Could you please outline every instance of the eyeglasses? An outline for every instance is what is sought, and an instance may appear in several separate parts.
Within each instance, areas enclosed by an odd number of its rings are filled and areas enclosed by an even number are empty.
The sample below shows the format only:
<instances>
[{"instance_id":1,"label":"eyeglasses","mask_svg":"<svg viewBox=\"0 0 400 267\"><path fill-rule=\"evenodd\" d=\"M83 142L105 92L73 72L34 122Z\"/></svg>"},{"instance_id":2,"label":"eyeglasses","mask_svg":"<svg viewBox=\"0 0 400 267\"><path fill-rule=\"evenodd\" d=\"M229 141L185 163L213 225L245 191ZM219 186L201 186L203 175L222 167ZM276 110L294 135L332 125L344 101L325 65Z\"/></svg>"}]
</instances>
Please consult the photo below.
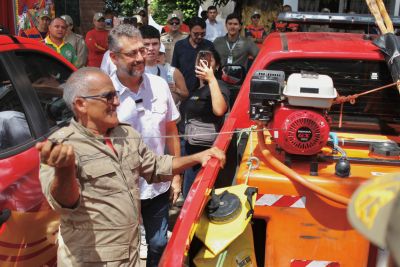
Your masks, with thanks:
<instances>
[{"instance_id":1,"label":"eyeglasses","mask_svg":"<svg viewBox=\"0 0 400 267\"><path fill-rule=\"evenodd\" d=\"M192 34L196 37L203 37L207 34L204 32L192 32Z\"/></svg>"},{"instance_id":2,"label":"eyeglasses","mask_svg":"<svg viewBox=\"0 0 400 267\"><path fill-rule=\"evenodd\" d=\"M121 54L127 57L132 58L136 58L139 54L143 57L145 57L147 55L148 49L147 47L142 47L136 50L133 50L129 52L118 52L114 51L114 53Z\"/></svg>"},{"instance_id":3,"label":"eyeglasses","mask_svg":"<svg viewBox=\"0 0 400 267\"><path fill-rule=\"evenodd\" d=\"M179 25L181 23L174 21L176 22L169 22L170 25Z\"/></svg>"},{"instance_id":4,"label":"eyeglasses","mask_svg":"<svg viewBox=\"0 0 400 267\"><path fill-rule=\"evenodd\" d=\"M87 99L91 99L101 98L105 99L108 104L113 104L116 97L117 98L118 96L116 91L111 91L101 94L97 95L85 96L79 96L80 98ZM98 100L100 99L96 99Z\"/></svg>"}]
</instances>

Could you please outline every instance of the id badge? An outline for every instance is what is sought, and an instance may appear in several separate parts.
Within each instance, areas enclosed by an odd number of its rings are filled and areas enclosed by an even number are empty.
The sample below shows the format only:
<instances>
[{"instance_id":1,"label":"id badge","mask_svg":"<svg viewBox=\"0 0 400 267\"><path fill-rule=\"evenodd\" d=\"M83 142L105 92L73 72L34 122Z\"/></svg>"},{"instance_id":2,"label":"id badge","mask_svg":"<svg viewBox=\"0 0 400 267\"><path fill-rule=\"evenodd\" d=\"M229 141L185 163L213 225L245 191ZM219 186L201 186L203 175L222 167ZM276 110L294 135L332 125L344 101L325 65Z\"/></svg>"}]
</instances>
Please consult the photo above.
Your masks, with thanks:
<instances>
[{"instance_id":1,"label":"id badge","mask_svg":"<svg viewBox=\"0 0 400 267\"><path fill-rule=\"evenodd\" d=\"M227 64L232 64L233 63L233 59L232 55L229 55L227 59Z\"/></svg>"}]
</instances>

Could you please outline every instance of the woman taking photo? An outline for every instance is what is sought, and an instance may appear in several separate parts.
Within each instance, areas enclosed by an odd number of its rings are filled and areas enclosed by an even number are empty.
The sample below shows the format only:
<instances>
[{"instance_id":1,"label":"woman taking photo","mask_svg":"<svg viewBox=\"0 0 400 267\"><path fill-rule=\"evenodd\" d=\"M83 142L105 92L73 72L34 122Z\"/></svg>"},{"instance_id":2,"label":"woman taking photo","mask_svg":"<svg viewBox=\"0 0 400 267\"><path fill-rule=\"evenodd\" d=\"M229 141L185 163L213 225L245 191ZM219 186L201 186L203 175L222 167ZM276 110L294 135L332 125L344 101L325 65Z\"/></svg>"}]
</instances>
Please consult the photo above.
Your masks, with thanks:
<instances>
[{"instance_id":1,"label":"woman taking photo","mask_svg":"<svg viewBox=\"0 0 400 267\"><path fill-rule=\"evenodd\" d=\"M198 89L193 91L185 103L185 152L189 155L205 150L212 146L223 124L225 115L229 108L229 91L223 82L216 78L220 64L220 57L216 51L204 50L198 52L195 70L196 76L200 81L200 85ZM186 197L195 178L201 166L197 165L185 171L183 183L183 196Z\"/></svg>"}]
</instances>

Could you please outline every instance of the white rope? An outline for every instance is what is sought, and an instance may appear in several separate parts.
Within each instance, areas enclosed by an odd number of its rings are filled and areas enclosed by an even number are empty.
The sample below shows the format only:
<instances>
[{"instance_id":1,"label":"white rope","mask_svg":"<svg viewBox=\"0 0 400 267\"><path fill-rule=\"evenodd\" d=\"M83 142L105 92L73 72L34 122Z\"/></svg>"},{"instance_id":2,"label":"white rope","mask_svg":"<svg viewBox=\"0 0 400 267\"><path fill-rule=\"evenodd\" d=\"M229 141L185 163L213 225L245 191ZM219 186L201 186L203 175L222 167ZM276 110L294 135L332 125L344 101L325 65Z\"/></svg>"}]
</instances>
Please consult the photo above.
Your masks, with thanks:
<instances>
[{"instance_id":1,"label":"white rope","mask_svg":"<svg viewBox=\"0 0 400 267\"><path fill-rule=\"evenodd\" d=\"M259 166L259 160L258 158L253 156L254 149L253 146L253 132L264 131L264 129L256 129L256 126L252 126L250 129L250 131L249 142L250 142L249 146L250 151L248 161L247 159L246 165L248 166L248 170L245 176L245 180L244 184L248 185L249 176L250 178L251 171L257 169Z\"/></svg>"},{"instance_id":2,"label":"white rope","mask_svg":"<svg viewBox=\"0 0 400 267\"><path fill-rule=\"evenodd\" d=\"M216 133L206 133L202 134L186 135L185 134L179 135L172 135L154 136L150 136L128 137L122 137L118 136L112 137L107 136L97 137L86 137L78 138L80 137L62 138L51 138L48 140L58 142L62 141L63 142L67 140L77 141L82 140L107 140L105 139L114 140L119 140L136 139L140 139L161 138L172 138L179 137L181 138L198 136L219 135L232 134L236 133L262 131L260 130L249 128L245 129L244 129L232 131L227 131Z\"/></svg>"}]
</instances>

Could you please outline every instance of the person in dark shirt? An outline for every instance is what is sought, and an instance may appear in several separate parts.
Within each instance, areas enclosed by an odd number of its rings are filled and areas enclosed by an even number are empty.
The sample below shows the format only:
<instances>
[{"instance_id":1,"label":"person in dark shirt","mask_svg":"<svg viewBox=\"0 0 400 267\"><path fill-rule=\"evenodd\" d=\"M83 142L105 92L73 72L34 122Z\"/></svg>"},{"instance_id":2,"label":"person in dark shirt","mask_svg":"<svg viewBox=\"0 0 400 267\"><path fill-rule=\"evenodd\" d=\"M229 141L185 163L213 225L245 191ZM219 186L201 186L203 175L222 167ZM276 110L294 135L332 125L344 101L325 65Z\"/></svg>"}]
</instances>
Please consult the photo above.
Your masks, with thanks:
<instances>
[{"instance_id":1,"label":"person in dark shirt","mask_svg":"<svg viewBox=\"0 0 400 267\"><path fill-rule=\"evenodd\" d=\"M220 58L217 51L208 49L210 50L201 50L211 53L211 58L209 64L203 60L197 59L195 69L196 76L200 81L200 86L195 90L191 92L189 97L185 104L185 114L184 116L186 123L192 119L205 123L214 124L216 132L219 132L223 124L224 116L229 108L229 91L224 82L217 80L216 75L217 71L220 66ZM197 174L201 167L199 164L185 171L183 185L183 196L186 197ZM190 144L190 141L185 141L185 150L188 156L189 155L208 149L208 147L204 146Z\"/></svg>"},{"instance_id":2,"label":"person in dark shirt","mask_svg":"<svg viewBox=\"0 0 400 267\"><path fill-rule=\"evenodd\" d=\"M194 76L196 58L198 51L202 50L209 49L215 50L213 43L205 39L204 39L206 32L206 24L204 20L198 17L193 17L189 23L190 33L188 37L184 39L179 41L175 44L173 56L171 65L179 69L182 73L185 79L186 84L189 91L190 92L198 88L199 83L195 75Z\"/></svg>"},{"instance_id":3,"label":"person in dark shirt","mask_svg":"<svg viewBox=\"0 0 400 267\"><path fill-rule=\"evenodd\" d=\"M189 94L193 91L199 87L199 81L195 75L195 68L196 58L199 51L208 49L215 50L214 45L211 41L205 39L206 29L206 25L205 21L201 18L197 17L193 17L189 23L190 33L188 37L179 41L175 45L171 65L179 70L183 75ZM185 121L181 120L178 125L178 129L180 133L184 133L184 122ZM185 106L183 101L180 108L180 113L183 114L185 113L184 106ZM185 154L184 147L181 147L181 151L183 155Z\"/></svg>"}]
</instances>

